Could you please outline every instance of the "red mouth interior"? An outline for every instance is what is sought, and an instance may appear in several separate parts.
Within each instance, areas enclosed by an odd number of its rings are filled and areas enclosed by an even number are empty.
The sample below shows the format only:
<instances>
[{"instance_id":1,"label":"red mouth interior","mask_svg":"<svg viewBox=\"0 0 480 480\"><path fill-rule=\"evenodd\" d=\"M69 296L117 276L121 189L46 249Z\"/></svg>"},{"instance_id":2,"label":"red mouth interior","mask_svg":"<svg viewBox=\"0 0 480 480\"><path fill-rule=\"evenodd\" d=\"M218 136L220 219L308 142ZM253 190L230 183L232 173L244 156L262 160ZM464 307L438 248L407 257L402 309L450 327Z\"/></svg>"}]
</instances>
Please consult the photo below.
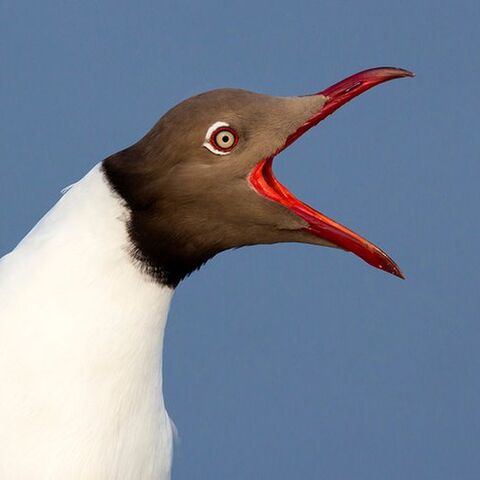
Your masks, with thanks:
<instances>
[{"instance_id":1,"label":"red mouth interior","mask_svg":"<svg viewBox=\"0 0 480 480\"><path fill-rule=\"evenodd\" d=\"M400 278L404 278L403 274L393 260L384 252L373 244L347 228L314 209L297 198L283 185L275 178L272 168L273 156L259 162L250 175L250 183L257 192L265 197L282 205L298 215L307 222L306 231L327 241L345 250L353 252L374 267L384 270Z\"/></svg>"}]
</instances>

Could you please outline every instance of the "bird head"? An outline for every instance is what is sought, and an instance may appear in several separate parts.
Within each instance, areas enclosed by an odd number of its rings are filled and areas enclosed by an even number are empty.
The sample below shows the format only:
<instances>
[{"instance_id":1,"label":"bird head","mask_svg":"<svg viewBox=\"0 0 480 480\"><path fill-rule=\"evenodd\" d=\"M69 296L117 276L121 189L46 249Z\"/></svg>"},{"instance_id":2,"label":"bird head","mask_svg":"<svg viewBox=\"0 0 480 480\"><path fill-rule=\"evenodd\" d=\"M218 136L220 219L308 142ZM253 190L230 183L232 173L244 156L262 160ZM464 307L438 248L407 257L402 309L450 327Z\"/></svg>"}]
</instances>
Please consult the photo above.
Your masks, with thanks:
<instances>
[{"instance_id":1,"label":"bird head","mask_svg":"<svg viewBox=\"0 0 480 480\"><path fill-rule=\"evenodd\" d=\"M397 78L413 76L411 72L394 68L375 68L358 73L320 92L311 95L290 97L275 97L237 89L218 89L189 98L168 111L138 143L104 160L103 165L108 180L125 202L130 212L128 228L133 247L132 253L152 275L169 286L176 286L180 280L219 252L242 246L283 242L299 242L340 248L354 253L371 265L402 278L401 270L388 255L372 243L301 201L276 179L272 170L273 159L307 131L350 100L378 84Z\"/></svg>"}]
</instances>

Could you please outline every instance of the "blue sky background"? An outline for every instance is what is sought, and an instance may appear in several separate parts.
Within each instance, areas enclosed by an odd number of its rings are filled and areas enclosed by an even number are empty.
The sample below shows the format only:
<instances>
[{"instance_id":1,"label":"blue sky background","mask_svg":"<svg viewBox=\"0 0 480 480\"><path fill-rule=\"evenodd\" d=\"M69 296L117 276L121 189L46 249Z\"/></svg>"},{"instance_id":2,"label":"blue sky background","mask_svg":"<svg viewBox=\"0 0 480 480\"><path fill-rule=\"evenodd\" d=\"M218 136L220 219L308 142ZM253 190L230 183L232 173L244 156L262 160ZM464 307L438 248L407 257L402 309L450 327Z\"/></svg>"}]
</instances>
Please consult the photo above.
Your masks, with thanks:
<instances>
[{"instance_id":1,"label":"blue sky background","mask_svg":"<svg viewBox=\"0 0 480 480\"><path fill-rule=\"evenodd\" d=\"M192 94L217 87L234 86L277 95L312 93L364 68L389 64L414 70L418 76L377 87L343 108L280 156L275 163L278 176L299 197L361 233L390 252L408 276L405 283L370 267L349 253L301 245L255 247L222 254L180 286L175 297L166 338L165 385L167 405L182 438L175 454L173 479L283 479L304 478L338 480L480 479L480 426L479 155L480 2L476 1L280 1L196 2L172 1L63 1L27 2L3 0L0 5L0 159L0 254L9 251L58 198L60 189L79 178L101 159L139 139L166 109Z\"/></svg>"}]
</instances>

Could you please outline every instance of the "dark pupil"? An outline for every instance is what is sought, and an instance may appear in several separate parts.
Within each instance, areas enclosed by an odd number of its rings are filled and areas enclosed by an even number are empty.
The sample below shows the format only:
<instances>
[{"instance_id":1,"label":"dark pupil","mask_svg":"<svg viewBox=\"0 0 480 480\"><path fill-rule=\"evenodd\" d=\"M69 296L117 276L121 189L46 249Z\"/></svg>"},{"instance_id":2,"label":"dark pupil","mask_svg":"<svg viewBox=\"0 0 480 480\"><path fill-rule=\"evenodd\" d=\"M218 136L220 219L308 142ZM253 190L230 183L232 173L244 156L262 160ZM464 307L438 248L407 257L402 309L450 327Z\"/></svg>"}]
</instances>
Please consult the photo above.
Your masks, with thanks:
<instances>
[{"instance_id":1,"label":"dark pupil","mask_svg":"<svg viewBox=\"0 0 480 480\"><path fill-rule=\"evenodd\" d=\"M226 135L225 134L222 138L222 140L225 144L226 143L229 141L229 137Z\"/></svg>"}]
</instances>

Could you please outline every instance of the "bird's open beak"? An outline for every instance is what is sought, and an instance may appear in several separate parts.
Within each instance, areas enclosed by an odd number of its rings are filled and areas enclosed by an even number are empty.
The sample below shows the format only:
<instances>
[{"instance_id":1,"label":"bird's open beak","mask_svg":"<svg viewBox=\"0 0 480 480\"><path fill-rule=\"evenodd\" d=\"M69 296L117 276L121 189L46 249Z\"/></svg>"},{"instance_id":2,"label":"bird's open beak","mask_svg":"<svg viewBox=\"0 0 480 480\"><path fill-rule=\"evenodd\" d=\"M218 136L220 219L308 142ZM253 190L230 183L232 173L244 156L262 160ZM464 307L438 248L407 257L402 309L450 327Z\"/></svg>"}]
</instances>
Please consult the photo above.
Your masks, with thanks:
<instances>
[{"instance_id":1,"label":"bird's open beak","mask_svg":"<svg viewBox=\"0 0 480 480\"><path fill-rule=\"evenodd\" d=\"M386 271L400 278L405 278L397 264L382 250L364 238L297 199L292 193L275 178L272 169L272 163L274 156L287 147L307 131L347 102L369 89L381 83L397 78L415 76L407 70L387 67L381 67L363 71L349 77L316 94L324 96L326 101L318 112L311 117L299 128L288 137L285 143L274 155L259 162L250 175L250 183L258 193L282 205L302 218L308 224L305 230L335 246L354 253L372 266Z\"/></svg>"}]
</instances>

